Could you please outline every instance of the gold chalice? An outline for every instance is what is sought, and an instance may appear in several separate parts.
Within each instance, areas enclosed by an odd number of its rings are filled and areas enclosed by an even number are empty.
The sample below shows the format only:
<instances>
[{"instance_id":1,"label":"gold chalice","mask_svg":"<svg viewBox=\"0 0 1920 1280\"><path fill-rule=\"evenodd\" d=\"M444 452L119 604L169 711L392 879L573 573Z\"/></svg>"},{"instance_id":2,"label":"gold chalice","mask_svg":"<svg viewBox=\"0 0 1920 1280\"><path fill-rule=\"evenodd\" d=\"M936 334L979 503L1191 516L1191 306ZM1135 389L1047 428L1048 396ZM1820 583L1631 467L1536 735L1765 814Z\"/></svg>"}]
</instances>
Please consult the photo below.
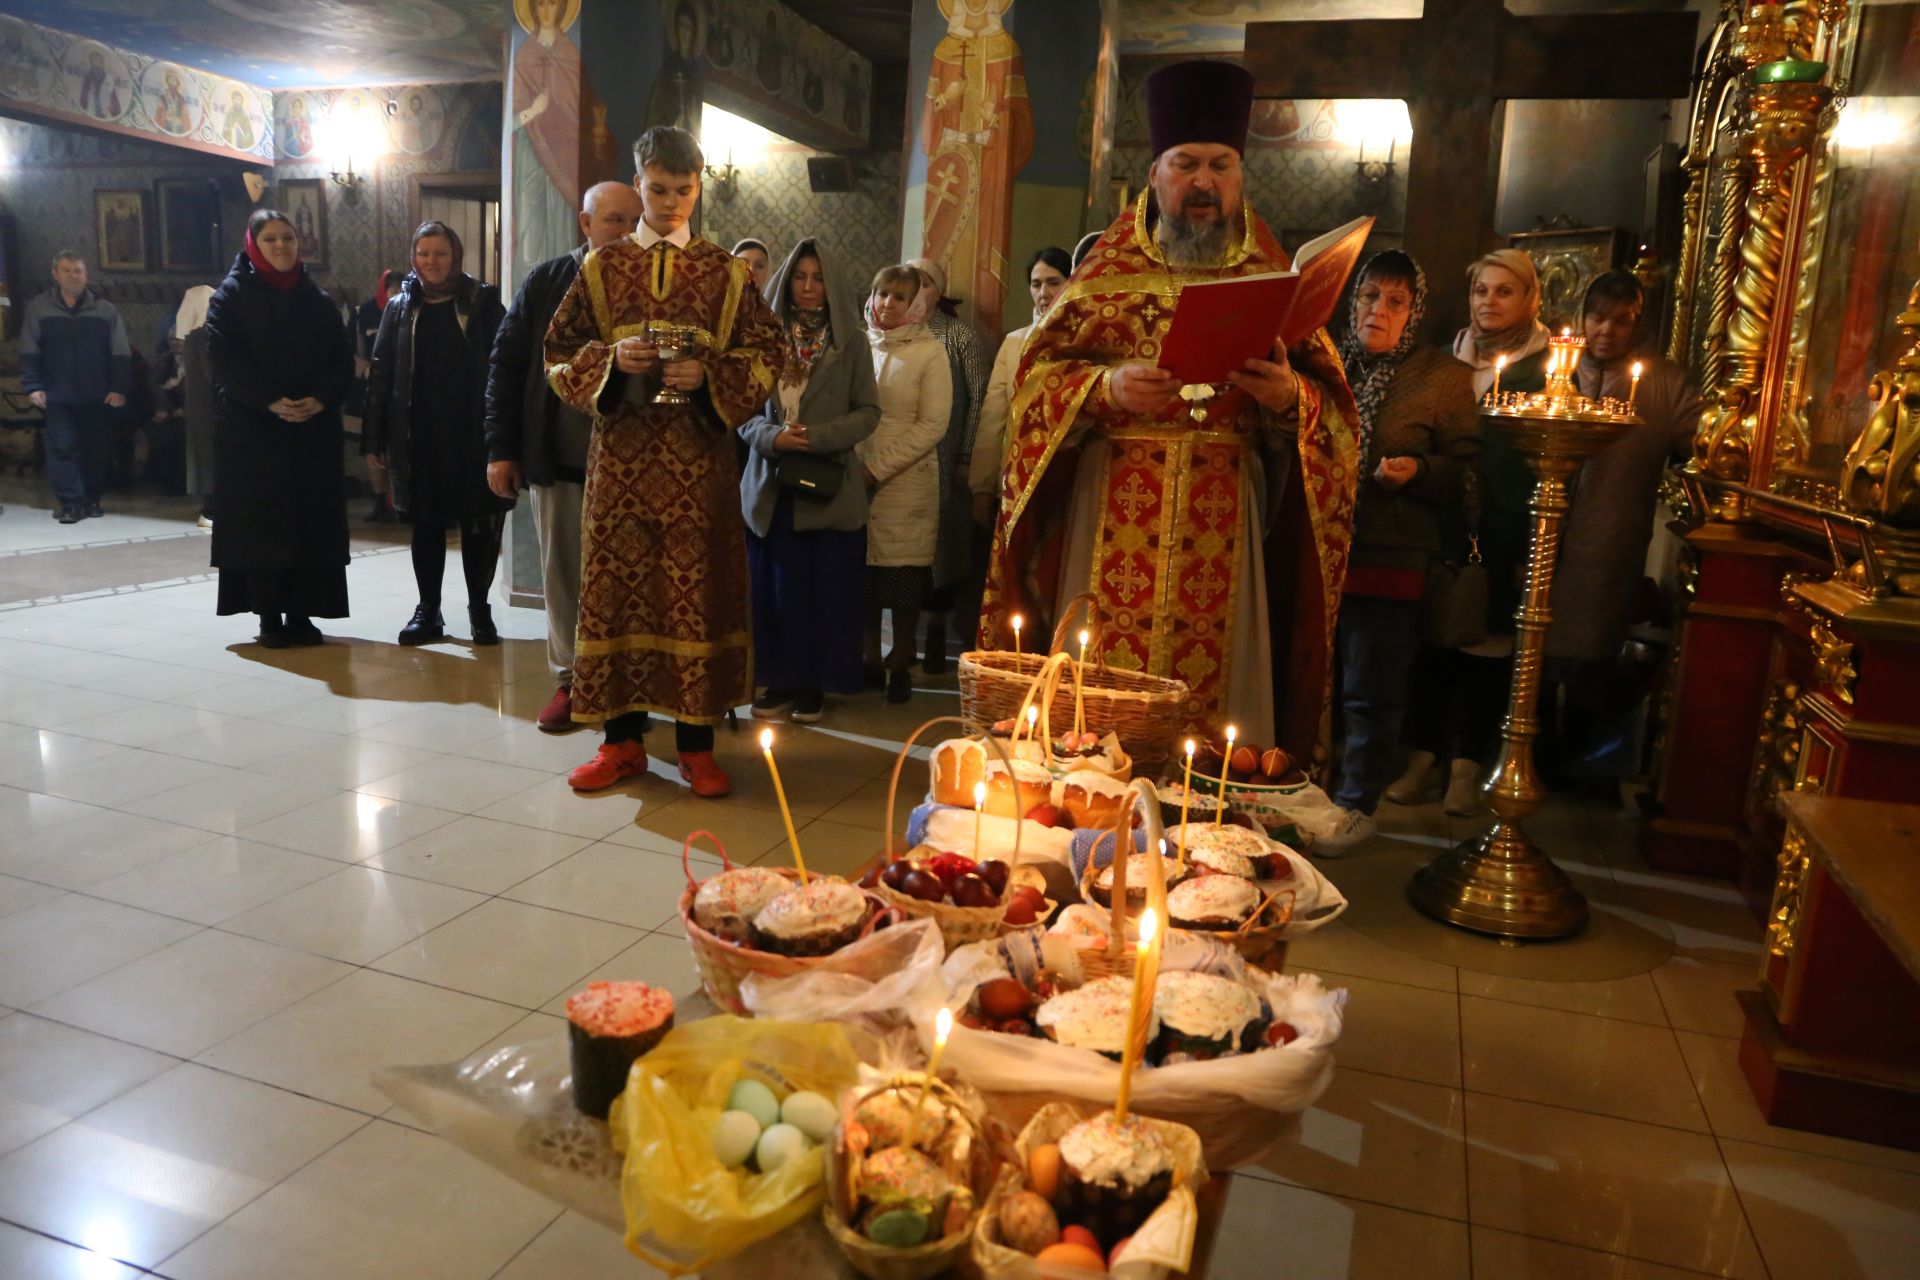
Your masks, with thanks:
<instances>
[{"instance_id":1,"label":"gold chalice","mask_svg":"<svg viewBox=\"0 0 1920 1280\"><path fill-rule=\"evenodd\" d=\"M647 321L644 327L645 338L656 347L659 358L663 364L684 360L692 355L697 345L696 336L691 326L665 321ZM657 405L679 405L692 403L692 399L686 392L666 386L664 385L651 402Z\"/></svg>"}]
</instances>

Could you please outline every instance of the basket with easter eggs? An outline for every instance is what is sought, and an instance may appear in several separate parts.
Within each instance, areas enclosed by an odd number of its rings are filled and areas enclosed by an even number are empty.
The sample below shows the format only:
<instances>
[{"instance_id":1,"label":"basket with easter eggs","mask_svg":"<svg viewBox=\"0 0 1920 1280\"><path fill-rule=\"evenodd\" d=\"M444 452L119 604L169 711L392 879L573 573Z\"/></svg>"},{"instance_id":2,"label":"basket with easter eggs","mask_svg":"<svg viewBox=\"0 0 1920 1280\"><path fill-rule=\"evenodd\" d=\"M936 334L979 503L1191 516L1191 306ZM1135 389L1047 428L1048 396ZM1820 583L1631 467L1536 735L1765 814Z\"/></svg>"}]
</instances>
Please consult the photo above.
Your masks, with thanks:
<instances>
[{"instance_id":1,"label":"basket with easter eggs","mask_svg":"<svg viewBox=\"0 0 1920 1280\"><path fill-rule=\"evenodd\" d=\"M828 1196L821 1215L828 1231L855 1268L872 1280L923 1280L945 1274L968 1253L976 1222L993 1189L997 1161L980 1121L981 1103L937 1078L938 1048L925 1072L901 1072L877 1085L849 1090L843 1097L839 1122L832 1132L827 1159Z\"/></svg>"},{"instance_id":2,"label":"basket with easter eggs","mask_svg":"<svg viewBox=\"0 0 1920 1280\"><path fill-rule=\"evenodd\" d=\"M615 1147L625 1155L620 1188L630 1250L671 1274L690 1274L806 1219L825 1198L826 1149L839 1116L835 1100L858 1080L859 1060L839 1024L736 1018L722 1014L678 1026L636 1063L609 1117Z\"/></svg>"},{"instance_id":3,"label":"basket with easter eggs","mask_svg":"<svg viewBox=\"0 0 1920 1280\"><path fill-rule=\"evenodd\" d=\"M901 775L915 743L925 731L943 723L966 724L955 717L939 717L920 726L903 744L889 782L884 856L860 882L904 918L932 918L950 948L1045 923L1056 905L1046 897L1044 874L1020 863L1023 823L1015 823L1010 859L980 858L980 829L988 810L988 785L984 781L974 784L973 813L975 831L969 854L924 843L906 852L896 852L893 831ZM1020 763L998 739L963 740L964 744L1010 769ZM941 757L952 760L951 741L936 753L936 792Z\"/></svg>"},{"instance_id":4,"label":"basket with easter eggs","mask_svg":"<svg viewBox=\"0 0 1920 1280\"><path fill-rule=\"evenodd\" d=\"M863 945L894 914L878 896L840 877L807 873L796 839L793 845L797 867L733 866L717 836L697 829L683 841L682 858L688 885L679 902L683 926L705 990L717 1004L733 1013L747 1013L740 986L748 976L787 977L825 966L862 976L879 977L887 961L886 948ZM722 871L696 880L691 860L692 844L705 837L721 854Z\"/></svg>"}]
</instances>

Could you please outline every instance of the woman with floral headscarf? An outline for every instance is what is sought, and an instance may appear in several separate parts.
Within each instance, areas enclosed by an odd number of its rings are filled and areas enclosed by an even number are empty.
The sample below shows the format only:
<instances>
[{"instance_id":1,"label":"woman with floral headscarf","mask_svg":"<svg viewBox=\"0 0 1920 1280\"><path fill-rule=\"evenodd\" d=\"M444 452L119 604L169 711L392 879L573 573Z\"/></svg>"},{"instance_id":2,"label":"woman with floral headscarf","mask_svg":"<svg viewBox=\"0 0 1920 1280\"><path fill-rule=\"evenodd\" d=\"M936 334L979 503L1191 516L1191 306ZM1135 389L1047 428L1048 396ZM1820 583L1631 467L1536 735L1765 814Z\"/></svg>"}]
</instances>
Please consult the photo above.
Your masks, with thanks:
<instances>
[{"instance_id":1,"label":"woman with floral headscarf","mask_svg":"<svg viewBox=\"0 0 1920 1280\"><path fill-rule=\"evenodd\" d=\"M1468 366L1418 341L1428 291L1424 274L1410 255L1392 249L1370 258L1356 279L1342 356L1358 410L1362 477L1356 501L1351 559L1337 628L1345 750L1342 780L1334 798L1342 810L1340 829L1315 843L1314 853L1337 857L1370 837L1376 829L1372 814L1393 772L1418 646L1420 605L1430 563L1442 550L1441 515L1459 504L1482 450Z\"/></svg>"}]
</instances>

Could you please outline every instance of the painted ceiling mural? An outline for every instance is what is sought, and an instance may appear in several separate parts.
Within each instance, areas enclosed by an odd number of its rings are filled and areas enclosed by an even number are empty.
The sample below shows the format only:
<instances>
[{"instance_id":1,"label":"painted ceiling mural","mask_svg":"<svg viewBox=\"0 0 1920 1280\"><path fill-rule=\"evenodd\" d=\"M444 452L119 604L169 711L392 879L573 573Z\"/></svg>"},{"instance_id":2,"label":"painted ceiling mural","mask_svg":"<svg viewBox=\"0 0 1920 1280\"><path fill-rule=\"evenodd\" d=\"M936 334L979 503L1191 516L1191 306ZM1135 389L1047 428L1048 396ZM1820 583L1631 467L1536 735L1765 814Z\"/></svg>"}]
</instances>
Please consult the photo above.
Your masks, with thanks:
<instances>
[{"instance_id":1,"label":"painted ceiling mural","mask_svg":"<svg viewBox=\"0 0 1920 1280\"><path fill-rule=\"evenodd\" d=\"M507 8L497 0L0 0L0 11L67 31L269 88L486 79L501 75Z\"/></svg>"}]
</instances>

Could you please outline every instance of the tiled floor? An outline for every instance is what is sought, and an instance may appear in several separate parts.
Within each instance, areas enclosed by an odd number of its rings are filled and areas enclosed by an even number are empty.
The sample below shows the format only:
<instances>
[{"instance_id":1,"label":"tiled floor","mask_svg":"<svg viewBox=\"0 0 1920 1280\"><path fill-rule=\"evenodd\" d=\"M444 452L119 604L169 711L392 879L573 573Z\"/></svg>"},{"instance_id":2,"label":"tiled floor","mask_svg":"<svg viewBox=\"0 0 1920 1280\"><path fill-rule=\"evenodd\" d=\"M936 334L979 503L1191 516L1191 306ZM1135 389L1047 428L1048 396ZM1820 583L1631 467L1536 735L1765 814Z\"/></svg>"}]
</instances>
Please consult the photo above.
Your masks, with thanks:
<instances>
[{"instance_id":1,"label":"tiled floor","mask_svg":"<svg viewBox=\"0 0 1920 1280\"><path fill-rule=\"evenodd\" d=\"M698 802L660 770L607 797L573 797L560 776L592 748L588 735L552 740L528 723L549 694L535 614L502 610L506 647L399 650L390 640L413 603L405 555L358 558L350 572L356 612L325 649L271 654L250 646L247 621L215 618L207 582L0 611L0 1279L161 1275L176 1280L543 1280L651 1275L606 1230L557 1208L402 1120L368 1078L380 1065L454 1060L509 1033L556 1032L558 999L591 976L631 975L690 991L696 977L674 920L681 836L703 826L744 860L784 859L785 837L747 734L720 736L742 786L734 804ZM1431 809L1387 811L1395 837L1327 870L1357 899L1349 919L1295 945L1290 962L1350 989L1349 1020L1332 1089L1304 1119L1299 1141L1233 1185L1216 1277L1886 1277L1920 1274L1920 1156L1765 1126L1734 1064L1735 990L1749 983L1758 931L1724 886L1650 873L1634 855L1631 825L1610 805L1559 801L1538 828L1595 899L1597 928L1580 942L1515 951L1450 933L1396 909L1399 865L1471 830ZM819 731L786 730L783 769L815 867L844 871L877 849L890 750L916 722L954 707L950 693L926 692L903 710L867 700L837 708Z\"/></svg>"}]
</instances>

